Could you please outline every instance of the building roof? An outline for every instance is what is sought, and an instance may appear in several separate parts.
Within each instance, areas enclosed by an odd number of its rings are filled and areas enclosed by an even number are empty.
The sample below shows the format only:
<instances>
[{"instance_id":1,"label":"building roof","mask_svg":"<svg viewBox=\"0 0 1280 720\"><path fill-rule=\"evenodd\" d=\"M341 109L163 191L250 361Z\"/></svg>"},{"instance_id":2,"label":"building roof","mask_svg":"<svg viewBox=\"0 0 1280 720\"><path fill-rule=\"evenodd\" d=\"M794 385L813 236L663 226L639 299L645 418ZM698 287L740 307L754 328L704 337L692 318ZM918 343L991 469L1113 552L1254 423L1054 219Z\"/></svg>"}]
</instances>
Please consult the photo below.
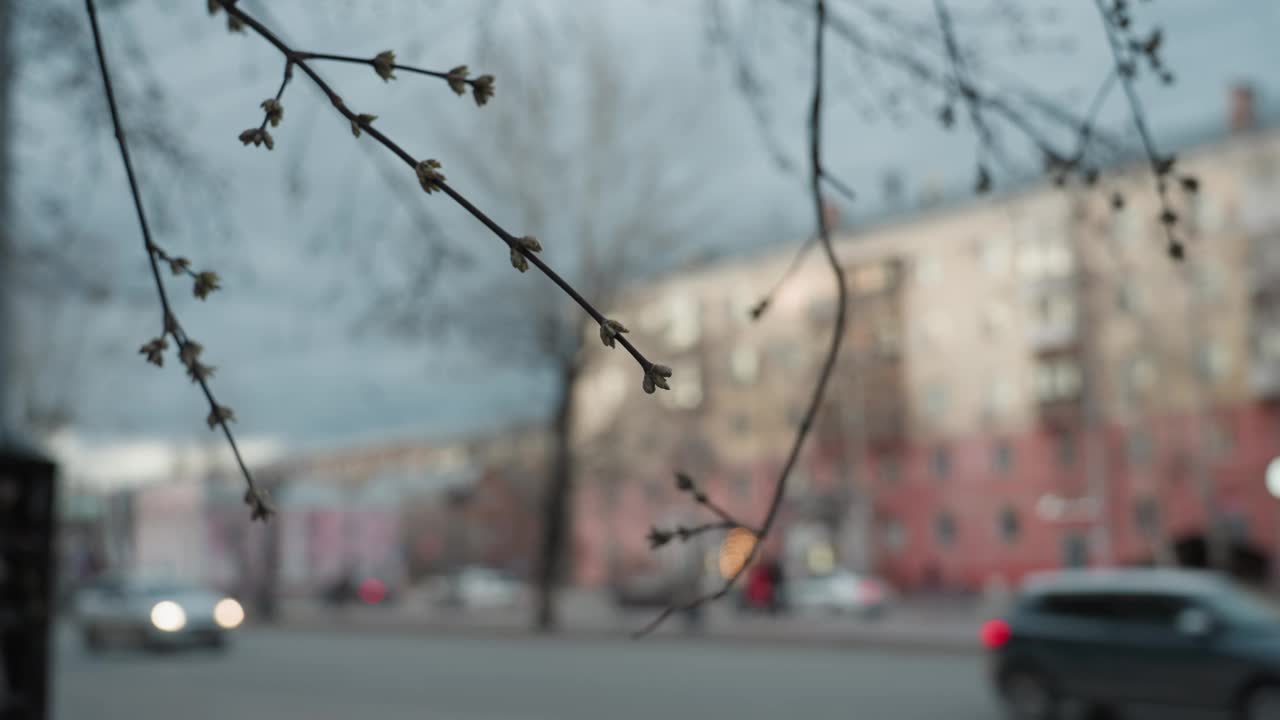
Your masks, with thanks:
<instances>
[{"instance_id":1,"label":"building roof","mask_svg":"<svg viewBox=\"0 0 1280 720\"><path fill-rule=\"evenodd\" d=\"M962 210L998 205L1005 201L1036 194L1053 187L1043 172L1034 172L1015 177L1007 177L990 193L977 195L968 182L946 188L935 201L927 205L916 204L897 207L875 207L868 213L859 215L856 225L847 225L833 229L833 239L840 243L848 243L868 233L894 229L948 216ZM1198 154L1280 130L1280 112L1268 112L1259 105L1255 128L1241 133L1231 133L1217 122L1203 124L1158 139L1163 152L1180 156ZM700 255L681 269L680 275L697 275L709 269L748 265L773 257L798 243L794 238L772 240L747 247L725 248L723 252ZM1105 172L1120 174L1146 169L1146 158L1137 140L1129 148L1112 156L1111 161L1099 168ZM641 285L666 280L668 276L640 278Z\"/></svg>"}]
</instances>

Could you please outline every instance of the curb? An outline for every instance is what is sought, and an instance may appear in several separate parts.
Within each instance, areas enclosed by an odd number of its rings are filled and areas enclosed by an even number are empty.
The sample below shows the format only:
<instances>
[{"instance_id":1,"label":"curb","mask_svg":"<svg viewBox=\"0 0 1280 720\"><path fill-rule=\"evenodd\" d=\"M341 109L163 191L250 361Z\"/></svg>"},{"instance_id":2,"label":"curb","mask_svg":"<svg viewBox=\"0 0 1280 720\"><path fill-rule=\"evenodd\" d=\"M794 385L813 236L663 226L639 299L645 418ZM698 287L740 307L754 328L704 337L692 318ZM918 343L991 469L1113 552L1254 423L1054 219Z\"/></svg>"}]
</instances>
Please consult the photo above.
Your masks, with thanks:
<instances>
[{"instance_id":1,"label":"curb","mask_svg":"<svg viewBox=\"0 0 1280 720\"><path fill-rule=\"evenodd\" d=\"M339 618L297 618L256 626L287 632L312 632L317 631L457 639L498 640L520 640L530 642L628 642L678 644L723 644L743 646L847 650L868 650L916 653L973 655L983 653L975 634L954 635L904 634L889 632L848 633L794 632L772 628L762 632L708 629L695 633L682 631L677 625L640 640L630 637L631 628L567 628L551 633L541 633L524 626L495 625L475 623L364 621Z\"/></svg>"}]
</instances>

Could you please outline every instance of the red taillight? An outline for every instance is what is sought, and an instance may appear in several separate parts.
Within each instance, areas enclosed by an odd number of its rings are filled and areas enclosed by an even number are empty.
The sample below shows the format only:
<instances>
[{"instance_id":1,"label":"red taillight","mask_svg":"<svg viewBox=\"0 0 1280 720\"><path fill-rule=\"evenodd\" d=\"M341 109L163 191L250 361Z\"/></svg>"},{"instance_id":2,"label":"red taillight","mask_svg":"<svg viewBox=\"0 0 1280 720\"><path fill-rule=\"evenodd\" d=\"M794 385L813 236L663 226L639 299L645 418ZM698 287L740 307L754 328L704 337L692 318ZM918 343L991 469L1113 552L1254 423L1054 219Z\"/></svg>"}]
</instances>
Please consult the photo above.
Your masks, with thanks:
<instances>
[{"instance_id":1,"label":"red taillight","mask_svg":"<svg viewBox=\"0 0 1280 720\"><path fill-rule=\"evenodd\" d=\"M367 604L374 605L380 603L386 596L386 588L384 584L376 578L368 578L359 584L358 593L362 601Z\"/></svg>"},{"instance_id":2,"label":"red taillight","mask_svg":"<svg viewBox=\"0 0 1280 720\"><path fill-rule=\"evenodd\" d=\"M982 627L980 633L981 642L985 648L993 650L1001 647L1007 643L1010 639L1012 634L1010 626L1006 621L999 619L994 619L986 622Z\"/></svg>"}]
</instances>

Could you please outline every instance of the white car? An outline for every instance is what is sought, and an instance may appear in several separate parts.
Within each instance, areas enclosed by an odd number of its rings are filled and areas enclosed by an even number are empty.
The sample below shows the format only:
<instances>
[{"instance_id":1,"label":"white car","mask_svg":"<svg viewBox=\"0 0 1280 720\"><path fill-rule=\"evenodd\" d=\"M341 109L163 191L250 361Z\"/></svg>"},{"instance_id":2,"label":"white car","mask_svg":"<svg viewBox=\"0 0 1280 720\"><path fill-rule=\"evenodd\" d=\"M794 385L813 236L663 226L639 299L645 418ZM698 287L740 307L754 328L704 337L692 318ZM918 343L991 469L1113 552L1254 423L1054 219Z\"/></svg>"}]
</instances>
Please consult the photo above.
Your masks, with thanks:
<instances>
[{"instance_id":1,"label":"white car","mask_svg":"<svg viewBox=\"0 0 1280 720\"><path fill-rule=\"evenodd\" d=\"M523 599L523 587L519 582L496 570L482 567L467 567L453 574L440 579L433 592L434 600L437 605L465 609L489 609L512 608L519 606Z\"/></svg>"},{"instance_id":2,"label":"white car","mask_svg":"<svg viewBox=\"0 0 1280 720\"><path fill-rule=\"evenodd\" d=\"M86 646L94 652L116 645L130 645L153 649L187 646L225 647L230 632L241 625L245 618L244 608L235 599L182 582L150 578L109 577L97 581L81 590L77 597L76 618Z\"/></svg>"},{"instance_id":3,"label":"white car","mask_svg":"<svg viewBox=\"0 0 1280 720\"><path fill-rule=\"evenodd\" d=\"M869 618L878 616L884 612L887 606L889 592L884 583L874 578L860 575L847 570L838 569L829 574L809 577L797 577L788 581L786 590L788 607L796 612L815 611L842 614L853 614Z\"/></svg>"}]
</instances>

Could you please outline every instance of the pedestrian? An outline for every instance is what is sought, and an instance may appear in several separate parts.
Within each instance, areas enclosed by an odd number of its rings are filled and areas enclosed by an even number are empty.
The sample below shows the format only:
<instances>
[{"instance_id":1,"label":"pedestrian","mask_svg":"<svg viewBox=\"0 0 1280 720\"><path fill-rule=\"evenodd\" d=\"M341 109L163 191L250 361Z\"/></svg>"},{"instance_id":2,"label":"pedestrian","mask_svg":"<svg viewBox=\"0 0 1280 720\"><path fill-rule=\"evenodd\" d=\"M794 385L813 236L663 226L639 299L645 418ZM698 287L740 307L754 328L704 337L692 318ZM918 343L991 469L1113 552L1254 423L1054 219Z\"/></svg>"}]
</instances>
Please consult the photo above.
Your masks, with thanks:
<instances>
[{"instance_id":1,"label":"pedestrian","mask_svg":"<svg viewBox=\"0 0 1280 720\"><path fill-rule=\"evenodd\" d=\"M753 565L748 573L747 592L747 606L753 610L762 610L769 607L771 591L767 563L760 561Z\"/></svg>"},{"instance_id":2,"label":"pedestrian","mask_svg":"<svg viewBox=\"0 0 1280 720\"><path fill-rule=\"evenodd\" d=\"M784 588L785 578L782 566L778 559L774 558L769 560L766 567L767 584L769 589L769 597L768 608L771 615L779 615L784 608Z\"/></svg>"}]
</instances>

